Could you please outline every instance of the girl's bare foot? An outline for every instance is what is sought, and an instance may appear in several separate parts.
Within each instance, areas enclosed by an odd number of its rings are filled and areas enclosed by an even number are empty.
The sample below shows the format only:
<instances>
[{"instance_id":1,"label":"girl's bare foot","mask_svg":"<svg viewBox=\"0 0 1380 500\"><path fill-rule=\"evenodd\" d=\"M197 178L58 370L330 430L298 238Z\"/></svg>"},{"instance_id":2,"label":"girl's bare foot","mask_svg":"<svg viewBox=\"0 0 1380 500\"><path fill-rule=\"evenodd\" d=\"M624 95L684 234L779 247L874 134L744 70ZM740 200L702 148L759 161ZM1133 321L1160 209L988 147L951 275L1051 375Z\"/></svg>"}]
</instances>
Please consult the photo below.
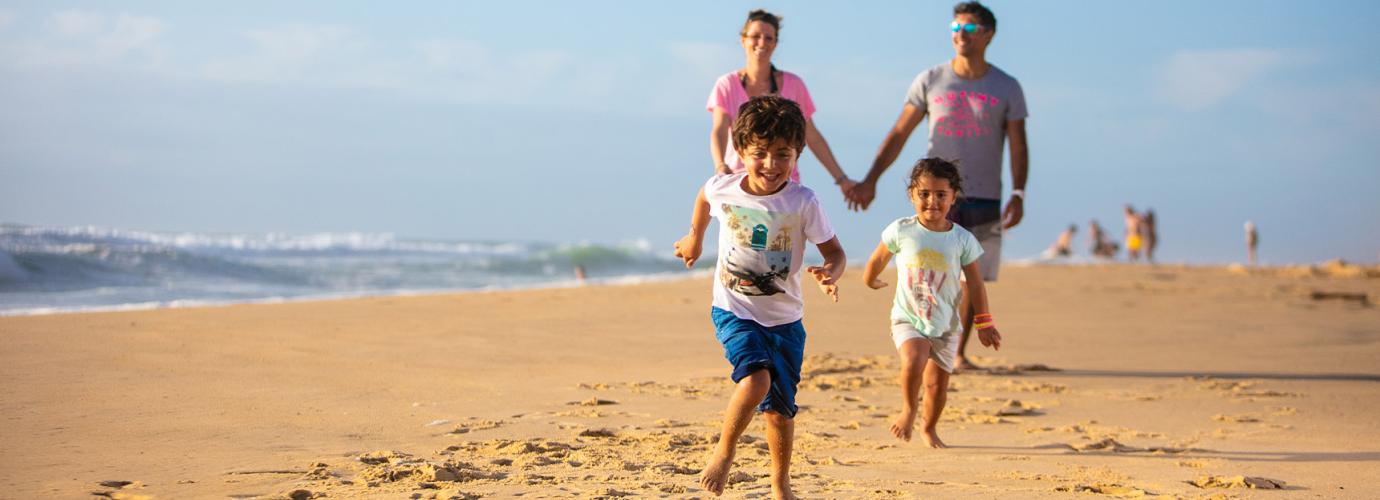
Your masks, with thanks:
<instances>
[{"instance_id":1,"label":"girl's bare foot","mask_svg":"<svg viewBox=\"0 0 1380 500\"><path fill-rule=\"evenodd\" d=\"M915 409L906 408L900 413L893 422L891 429L894 436L903 441L910 441L912 437L914 424L916 417L916 413Z\"/></svg>"},{"instance_id":2,"label":"girl's bare foot","mask_svg":"<svg viewBox=\"0 0 1380 500\"><path fill-rule=\"evenodd\" d=\"M773 484L772 490L774 500L797 500L797 498L794 494L788 483L784 485L779 485Z\"/></svg>"},{"instance_id":3,"label":"girl's bare foot","mask_svg":"<svg viewBox=\"0 0 1380 500\"><path fill-rule=\"evenodd\" d=\"M701 486L716 496L722 495L726 484L726 480L732 464L733 456L733 451L726 453L718 452L710 459L701 475L700 482Z\"/></svg>"},{"instance_id":4,"label":"girl's bare foot","mask_svg":"<svg viewBox=\"0 0 1380 500\"><path fill-rule=\"evenodd\" d=\"M941 441L935 430L923 430L921 436L922 440L926 446L939 449L947 448L947 445Z\"/></svg>"}]
</instances>

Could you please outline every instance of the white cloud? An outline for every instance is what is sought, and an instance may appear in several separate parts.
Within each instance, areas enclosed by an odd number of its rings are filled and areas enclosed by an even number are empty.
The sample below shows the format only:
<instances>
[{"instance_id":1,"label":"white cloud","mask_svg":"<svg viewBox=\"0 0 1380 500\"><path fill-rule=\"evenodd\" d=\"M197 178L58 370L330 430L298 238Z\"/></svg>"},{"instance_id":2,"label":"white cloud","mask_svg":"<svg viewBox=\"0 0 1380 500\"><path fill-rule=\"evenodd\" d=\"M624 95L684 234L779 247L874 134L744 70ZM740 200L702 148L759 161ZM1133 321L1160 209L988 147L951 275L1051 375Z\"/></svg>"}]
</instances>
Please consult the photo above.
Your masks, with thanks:
<instances>
[{"instance_id":1,"label":"white cloud","mask_svg":"<svg viewBox=\"0 0 1380 500\"><path fill-rule=\"evenodd\" d=\"M115 18L113 28L107 33L102 35L99 42L105 50L116 53L122 53L134 50L152 47L164 30L164 24L160 19L122 14Z\"/></svg>"},{"instance_id":2,"label":"white cloud","mask_svg":"<svg viewBox=\"0 0 1380 500\"><path fill-rule=\"evenodd\" d=\"M208 62L202 65L197 72L201 76L213 80L231 82L275 83L338 80L339 66L333 67L326 63L332 60L347 60L364 46L347 27L299 24L270 29L253 30L242 33L252 48L247 54Z\"/></svg>"},{"instance_id":3,"label":"white cloud","mask_svg":"<svg viewBox=\"0 0 1380 500\"><path fill-rule=\"evenodd\" d=\"M70 9L55 13L50 22L50 28L54 34L64 37L83 38L99 34L106 22L105 16L97 12L84 10Z\"/></svg>"},{"instance_id":4,"label":"white cloud","mask_svg":"<svg viewBox=\"0 0 1380 500\"><path fill-rule=\"evenodd\" d=\"M733 69L740 67L745 63L740 48L732 45L700 42L674 42L669 45L669 49L674 60L686 66L692 71L709 80L712 85L713 79Z\"/></svg>"},{"instance_id":5,"label":"white cloud","mask_svg":"<svg viewBox=\"0 0 1380 500\"><path fill-rule=\"evenodd\" d=\"M109 16L98 12L81 10L66 10L51 15L46 32L31 38L0 45L0 63L8 66L36 68L57 67L61 68L122 65L154 68L162 62L163 50L157 42L164 30L164 22L156 18L124 14Z\"/></svg>"},{"instance_id":6,"label":"white cloud","mask_svg":"<svg viewBox=\"0 0 1380 500\"><path fill-rule=\"evenodd\" d=\"M1161 96L1175 106L1185 110L1202 110L1211 107L1244 89L1268 73L1299 62L1302 58L1295 52L1289 51L1262 49L1219 49L1221 50L1179 51L1172 55L1160 70Z\"/></svg>"}]
</instances>

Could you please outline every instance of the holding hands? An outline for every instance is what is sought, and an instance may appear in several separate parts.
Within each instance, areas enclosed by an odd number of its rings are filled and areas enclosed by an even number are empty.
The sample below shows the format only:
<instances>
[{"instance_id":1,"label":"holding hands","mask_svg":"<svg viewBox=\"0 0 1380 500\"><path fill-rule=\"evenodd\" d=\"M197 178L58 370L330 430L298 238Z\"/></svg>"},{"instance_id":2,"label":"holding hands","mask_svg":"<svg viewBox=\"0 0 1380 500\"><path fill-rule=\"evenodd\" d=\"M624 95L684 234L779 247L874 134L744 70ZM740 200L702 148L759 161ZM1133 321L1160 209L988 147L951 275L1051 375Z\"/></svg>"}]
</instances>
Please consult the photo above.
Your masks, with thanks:
<instances>
[{"instance_id":1,"label":"holding hands","mask_svg":"<svg viewBox=\"0 0 1380 500\"><path fill-rule=\"evenodd\" d=\"M867 209L875 198L875 184L865 180L864 181L855 183L849 188L845 189L844 195L849 209L853 211L862 211Z\"/></svg>"}]
</instances>

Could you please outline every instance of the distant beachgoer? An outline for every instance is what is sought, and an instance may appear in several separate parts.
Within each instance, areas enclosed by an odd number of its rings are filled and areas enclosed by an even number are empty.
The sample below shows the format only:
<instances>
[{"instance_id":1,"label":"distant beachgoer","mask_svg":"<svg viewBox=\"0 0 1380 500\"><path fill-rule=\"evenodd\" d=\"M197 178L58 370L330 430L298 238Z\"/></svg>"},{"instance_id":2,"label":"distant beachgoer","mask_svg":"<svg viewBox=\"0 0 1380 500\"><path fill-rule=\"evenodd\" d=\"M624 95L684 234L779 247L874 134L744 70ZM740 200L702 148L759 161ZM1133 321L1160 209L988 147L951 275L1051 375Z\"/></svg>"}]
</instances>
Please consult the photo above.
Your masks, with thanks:
<instances>
[{"instance_id":1,"label":"distant beachgoer","mask_svg":"<svg viewBox=\"0 0 1380 500\"><path fill-rule=\"evenodd\" d=\"M1092 256L1109 259L1114 258L1119 249L1118 245L1108 239L1103 229L1095 219L1089 222L1089 245Z\"/></svg>"},{"instance_id":2,"label":"distant beachgoer","mask_svg":"<svg viewBox=\"0 0 1380 500\"><path fill-rule=\"evenodd\" d=\"M975 318L980 343L995 349L1000 349L1001 336L994 325L978 263L983 249L977 238L963 227L948 220L947 216L963 187L958 168L952 163L934 157L918 161L912 171L908 189L916 214L893 221L883 230L881 241L866 264L863 280L870 288L881 289L889 285L878 278L895 256L897 266L897 289L890 314L892 340L901 358L900 382L903 407L891 427L892 434L905 442L911 439L917 413L922 416L922 441L931 448L946 448L935 431L945 405L950 375L953 371L963 327L958 307L963 288L976 313ZM925 389L923 413L917 412L919 390L923 383Z\"/></svg>"},{"instance_id":3,"label":"distant beachgoer","mask_svg":"<svg viewBox=\"0 0 1380 500\"><path fill-rule=\"evenodd\" d=\"M734 144L746 164L746 173L713 176L701 189L695 201L690 233L675 243L676 254L690 268L702 253L703 239L712 216L719 219L718 259L711 312L717 336L733 369L731 377L736 386L725 413L719 440L701 475L701 485L716 496L724 491L739 439L752 419L754 409L764 414L767 425L767 443L772 462L771 481L775 498L794 498L789 482L796 405L795 396L800 378L806 335L803 325L802 266L807 241L815 244L824 260L823 265L805 268L823 292L838 300L836 281L846 268L846 255L813 191L789 179L806 138L806 121L795 102L776 96L752 97L733 123Z\"/></svg>"},{"instance_id":4,"label":"distant beachgoer","mask_svg":"<svg viewBox=\"0 0 1380 500\"><path fill-rule=\"evenodd\" d=\"M853 188L848 198L850 207L866 209L874 199L876 187L882 175L899 156L915 128L929 116L927 156L957 162L966 185L965 198L956 203L951 219L973 233L982 244L984 251L980 265L984 281L995 282L999 272L1003 233L1021 223L1029 162L1026 128L1027 106L1022 88L1016 79L986 60L986 52L997 31L997 20L990 9L975 0L955 5L948 33L955 57L922 72L912 81L899 117L887 133L866 177ZM976 368L965 355L973 313L971 305L960 305L965 332L959 348L959 369ZM1003 146L1008 146L1012 189L1004 207L1002 178Z\"/></svg>"},{"instance_id":5,"label":"distant beachgoer","mask_svg":"<svg viewBox=\"0 0 1380 500\"><path fill-rule=\"evenodd\" d=\"M576 264L574 268L575 275L578 282L583 283L586 281L586 272L584 266Z\"/></svg>"},{"instance_id":6,"label":"distant beachgoer","mask_svg":"<svg viewBox=\"0 0 1380 500\"><path fill-rule=\"evenodd\" d=\"M1072 255L1072 248L1073 240L1077 230L1076 224L1070 224L1058 237L1055 243L1045 251L1043 256L1048 259L1068 257Z\"/></svg>"},{"instance_id":7,"label":"distant beachgoer","mask_svg":"<svg viewBox=\"0 0 1380 500\"><path fill-rule=\"evenodd\" d=\"M1256 227L1251 221L1247 221L1244 226L1245 232L1245 236L1248 254L1248 264L1252 266L1257 265L1257 250L1259 239Z\"/></svg>"},{"instance_id":8,"label":"distant beachgoer","mask_svg":"<svg viewBox=\"0 0 1380 500\"><path fill-rule=\"evenodd\" d=\"M1124 206L1124 217L1126 229L1126 234L1125 239L1128 256L1128 260L1133 261L1137 261L1140 256L1140 251L1144 243L1142 235L1143 222L1140 217L1133 209L1131 205L1128 204Z\"/></svg>"},{"instance_id":9,"label":"distant beachgoer","mask_svg":"<svg viewBox=\"0 0 1380 500\"><path fill-rule=\"evenodd\" d=\"M740 35L740 43L745 52L747 66L724 75L717 80L708 98L707 108L712 114L712 126L710 140L711 156L716 174L725 175L744 172L744 161L733 143L730 128L742 105L752 97L764 95L776 95L797 102L806 120L805 144L828 172L835 183L845 195L855 184L839 166L828 144L811 119L816 108L803 81L795 74L775 68L770 59L780 40L781 18L764 10L754 10L749 13ZM791 173L791 180L801 182L798 170Z\"/></svg>"},{"instance_id":10,"label":"distant beachgoer","mask_svg":"<svg viewBox=\"0 0 1380 500\"><path fill-rule=\"evenodd\" d=\"M1142 217L1143 225L1144 247L1146 260L1152 264L1155 262L1154 255L1158 240L1157 227L1155 220L1155 214L1153 208L1147 208Z\"/></svg>"}]
</instances>

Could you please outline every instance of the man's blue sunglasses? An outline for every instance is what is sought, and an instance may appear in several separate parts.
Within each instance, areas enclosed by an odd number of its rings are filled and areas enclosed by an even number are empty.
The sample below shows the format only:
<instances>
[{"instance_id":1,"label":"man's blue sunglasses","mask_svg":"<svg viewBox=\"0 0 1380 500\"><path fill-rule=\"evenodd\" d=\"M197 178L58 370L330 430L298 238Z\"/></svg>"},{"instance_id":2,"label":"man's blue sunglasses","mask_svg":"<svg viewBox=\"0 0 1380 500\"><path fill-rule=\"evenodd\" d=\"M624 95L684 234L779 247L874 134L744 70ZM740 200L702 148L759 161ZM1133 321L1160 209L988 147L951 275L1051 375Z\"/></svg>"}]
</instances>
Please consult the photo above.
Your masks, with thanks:
<instances>
[{"instance_id":1,"label":"man's blue sunglasses","mask_svg":"<svg viewBox=\"0 0 1380 500\"><path fill-rule=\"evenodd\" d=\"M961 31L971 34L983 32L988 29L986 26L978 24L969 23L965 24L961 24L955 21L951 23L951 30L953 33L957 33Z\"/></svg>"}]
</instances>

